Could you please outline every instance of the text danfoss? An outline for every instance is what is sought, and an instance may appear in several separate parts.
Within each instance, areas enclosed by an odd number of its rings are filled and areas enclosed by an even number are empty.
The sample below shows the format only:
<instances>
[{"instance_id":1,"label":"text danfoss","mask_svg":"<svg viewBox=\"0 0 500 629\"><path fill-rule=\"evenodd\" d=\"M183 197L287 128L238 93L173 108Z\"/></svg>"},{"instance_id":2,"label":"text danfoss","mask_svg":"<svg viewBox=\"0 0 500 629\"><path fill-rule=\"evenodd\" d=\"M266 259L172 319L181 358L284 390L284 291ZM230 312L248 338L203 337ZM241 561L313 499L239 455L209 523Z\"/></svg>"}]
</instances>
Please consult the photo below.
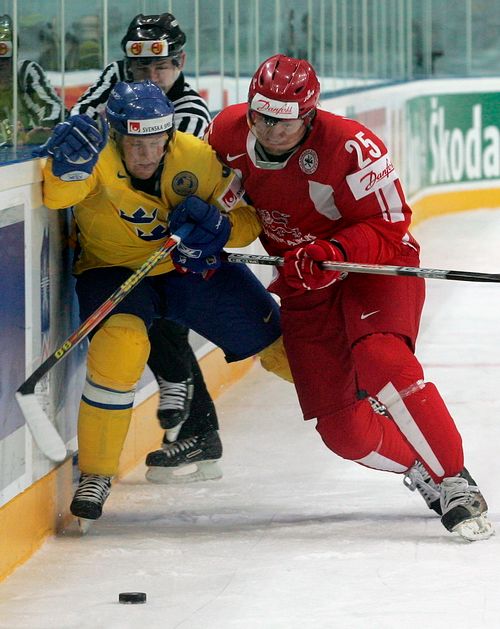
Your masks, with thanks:
<instances>
[{"instance_id":1,"label":"text danfoss","mask_svg":"<svg viewBox=\"0 0 500 629\"><path fill-rule=\"evenodd\" d=\"M390 175L395 169L393 164L386 159L386 165L384 169L379 172L370 171L362 177L360 181L365 183L365 190L367 191L371 189L377 183L386 178L388 179Z\"/></svg>"},{"instance_id":2,"label":"text danfoss","mask_svg":"<svg viewBox=\"0 0 500 629\"><path fill-rule=\"evenodd\" d=\"M288 105L284 104L278 107L272 106L270 102L265 100L259 100L256 104L255 110L259 112L267 112L276 116L283 115L287 115L292 114L292 108Z\"/></svg>"}]
</instances>

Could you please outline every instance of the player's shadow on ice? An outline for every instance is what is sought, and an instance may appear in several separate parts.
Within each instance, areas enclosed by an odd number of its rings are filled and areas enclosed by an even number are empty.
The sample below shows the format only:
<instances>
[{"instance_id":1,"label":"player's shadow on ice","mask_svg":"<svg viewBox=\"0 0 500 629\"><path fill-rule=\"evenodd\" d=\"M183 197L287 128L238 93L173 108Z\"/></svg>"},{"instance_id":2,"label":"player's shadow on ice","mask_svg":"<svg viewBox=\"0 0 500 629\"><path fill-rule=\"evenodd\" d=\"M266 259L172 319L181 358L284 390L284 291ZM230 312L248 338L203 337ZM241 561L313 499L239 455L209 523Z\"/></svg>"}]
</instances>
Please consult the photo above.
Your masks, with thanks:
<instances>
[{"instance_id":1,"label":"player's shadow on ice","mask_svg":"<svg viewBox=\"0 0 500 629\"><path fill-rule=\"evenodd\" d=\"M400 512L376 513L372 511L355 511L333 514L298 513L287 511L276 513L276 507L259 505L253 513L246 504L239 509L233 506L225 512L194 511L150 508L146 511L115 512L109 507L100 520L93 524L87 536L106 538L125 536L131 540L157 540L184 541L188 538L221 540L225 536L232 537L242 534L255 534L278 538L284 543L297 544L306 537L309 541L316 539L342 543L343 550L347 552L351 541L355 546L361 539L379 544L381 540L388 544L405 542L410 543L465 542L456 536L446 533L437 515L413 512L402 515ZM72 538L80 535L75 521L65 530L64 535Z\"/></svg>"}]
</instances>

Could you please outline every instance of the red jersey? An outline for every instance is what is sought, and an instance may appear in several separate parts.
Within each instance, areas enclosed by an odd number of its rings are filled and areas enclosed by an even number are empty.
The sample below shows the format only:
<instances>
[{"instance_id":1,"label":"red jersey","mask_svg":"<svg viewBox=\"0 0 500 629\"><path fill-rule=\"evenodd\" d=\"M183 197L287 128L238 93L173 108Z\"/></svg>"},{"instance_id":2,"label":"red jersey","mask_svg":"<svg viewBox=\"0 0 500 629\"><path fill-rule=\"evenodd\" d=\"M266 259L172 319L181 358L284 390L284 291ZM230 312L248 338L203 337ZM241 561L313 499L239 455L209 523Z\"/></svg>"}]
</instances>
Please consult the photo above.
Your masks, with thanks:
<instances>
[{"instance_id":1,"label":"red jersey","mask_svg":"<svg viewBox=\"0 0 500 629\"><path fill-rule=\"evenodd\" d=\"M410 394L406 393L424 378L422 368L412 354L416 339L425 293L424 281L419 278L401 278L351 273L344 279L320 290L293 289L278 277L269 288L281 297L280 310L284 344L304 417L318 419L317 429L326 445L341 456L378 469L402 472L420 459L440 477L445 469L453 475L464 464L460 436L434 385L427 383ZM277 255L318 238L337 241L351 262L418 266L418 245L408 232L411 214L389 154L382 141L368 129L357 122L319 110L307 137L283 163L259 162L254 135L249 130L246 119L246 103L224 109L210 125L208 140L224 162L239 174L249 199L256 209L262 224L262 242L269 253ZM389 410L391 418L378 414L367 399L360 399L360 390L378 400L387 386L397 393Z\"/></svg>"},{"instance_id":2,"label":"red jersey","mask_svg":"<svg viewBox=\"0 0 500 629\"><path fill-rule=\"evenodd\" d=\"M255 150L256 139L249 129L246 118L247 104L239 104L228 107L219 113L210 125L207 138L222 160L239 174L250 201L259 214L263 231L261 239L266 250L272 255L281 255L285 251L318 238L337 241L344 250L348 261L363 263L392 264L408 246L418 253L418 245L408 232L411 210L405 199L401 184L384 143L371 131L356 121L344 118L319 109L305 140L283 164L277 164L271 169L260 166Z\"/></svg>"}]
</instances>

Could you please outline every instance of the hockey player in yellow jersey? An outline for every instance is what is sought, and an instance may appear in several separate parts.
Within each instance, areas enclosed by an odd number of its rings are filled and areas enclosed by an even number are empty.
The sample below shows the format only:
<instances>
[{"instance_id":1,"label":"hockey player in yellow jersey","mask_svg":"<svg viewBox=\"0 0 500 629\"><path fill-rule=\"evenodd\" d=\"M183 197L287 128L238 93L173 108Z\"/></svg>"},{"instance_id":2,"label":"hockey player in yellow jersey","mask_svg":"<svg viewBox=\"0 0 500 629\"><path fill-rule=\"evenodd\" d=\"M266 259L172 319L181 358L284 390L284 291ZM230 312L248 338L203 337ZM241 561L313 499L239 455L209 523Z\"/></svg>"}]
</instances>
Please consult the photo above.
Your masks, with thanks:
<instances>
[{"instance_id":1,"label":"hockey player in yellow jersey","mask_svg":"<svg viewBox=\"0 0 500 629\"><path fill-rule=\"evenodd\" d=\"M212 149L200 139L173 130L173 105L156 85L148 81L116 84L106 107L111 139L86 115L73 116L57 127L41 153L50 156L44 168L44 204L53 209L74 206L78 233L78 245L74 268L81 319L85 319L159 247L169 235L169 211L177 207L190 217L192 247L186 252L180 244L172 259L160 263L113 311L92 336L88 351L86 380L80 404L78 427L80 482L71 505L71 512L83 522L99 518L111 487L130 421L135 391L150 352L147 331L154 318L164 317L187 326L222 348L228 362L259 354L264 367L283 369L278 306L252 273L242 265L231 265L219 255L221 246L238 247L252 242L261 230L253 208L246 203L239 178L218 160ZM148 454L148 479L161 482L169 467L169 451L161 450ZM202 461L204 479L221 477L215 462L220 456L220 442L213 444L212 461ZM187 255L200 261L195 273L187 273L179 267ZM212 445L206 442L204 459Z\"/></svg>"},{"instance_id":2,"label":"hockey player in yellow jersey","mask_svg":"<svg viewBox=\"0 0 500 629\"><path fill-rule=\"evenodd\" d=\"M227 246L242 246L252 241L260 231L254 210L243 201L241 184L233 172L221 166L210 146L191 135L178 133L171 126L163 132L147 136L147 145L142 136L128 135L107 143L90 175L83 180L65 182L52 173L49 163L45 169L44 203L51 208L60 208L75 205L75 216L78 227L81 252L75 264L76 274L91 268L107 266L123 266L135 270L164 242L168 234L168 211L192 194L209 201L225 212L231 211L230 221L238 226L234 231L240 235L238 240L231 239ZM158 189L136 189L133 184L139 181L150 181L158 167L157 158L163 156L166 138L168 141L168 157L162 163L162 174L150 184ZM156 275L173 270L173 262L169 258L150 273ZM110 234L115 246L110 248ZM168 124L172 125L172 118L167 116ZM71 118L85 119L85 115ZM122 152L126 152L123 164ZM93 126L88 119L89 128Z\"/></svg>"},{"instance_id":3,"label":"hockey player in yellow jersey","mask_svg":"<svg viewBox=\"0 0 500 629\"><path fill-rule=\"evenodd\" d=\"M121 42L124 58L110 63L103 71L96 81L80 98L71 111L72 114L86 114L97 121L115 84L120 81L136 81L150 79L162 89L174 106L174 125L177 130L202 138L211 120L206 101L187 83L182 71L186 61L186 36L174 15L169 12L158 15L136 15L131 21ZM198 363L188 339L188 329L178 323L165 319L156 319L148 331L151 347L148 364L159 386L159 402L157 417L164 432L162 446L172 453L172 476L167 481L187 483L190 479L185 469L179 476L175 472L175 465L182 466L200 446L201 437L219 430L218 417ZM209 437L213 443L221 438L217 432ZM202 480L192 466L194 480Z\"/></svg>"}]
</instances>

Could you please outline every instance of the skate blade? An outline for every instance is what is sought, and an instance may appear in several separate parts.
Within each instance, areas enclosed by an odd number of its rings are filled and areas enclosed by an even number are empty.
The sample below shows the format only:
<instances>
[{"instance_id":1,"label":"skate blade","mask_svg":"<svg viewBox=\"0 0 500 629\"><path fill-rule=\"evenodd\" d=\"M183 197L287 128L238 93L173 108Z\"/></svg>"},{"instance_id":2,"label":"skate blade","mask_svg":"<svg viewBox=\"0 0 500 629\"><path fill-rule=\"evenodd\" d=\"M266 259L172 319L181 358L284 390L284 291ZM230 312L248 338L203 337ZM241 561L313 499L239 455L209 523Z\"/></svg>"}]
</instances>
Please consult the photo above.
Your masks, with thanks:
<instances>
[{"instance_id":1,"label":"skate blade","mask_svg":"<svg viewBox=\"0 0 500 629\"><path fill-rule=\"evenodd\" d=\"M203 461L173 468L169 467L153 466L148 468L146 475L146 479L152 483L167 484L185 484L199 481L212 480L216 480L222 478L222 473L216 461Z\"/></svg>"},{"instance_id":2,"label":"skate blade","mask_svg":"<svg viewBox=\"0 0 500 629\"><path fill-rule=\"evenodd\" d=\"M496 533L492 523L488 519L484 513L476 517L466 520L465 520L454 527L453 531L458 533L462 538L468 541L477 541L487 539Z\"/></svg>"},{"instance_id":3,"label":"skate blade","mask_svg":"<svg viewBox=\"0 0 500 629\"><path fill-rule=\"evenodd\" d=\"M82 536L87 534L90 528L95 521L95 520L88 519L84 518L77 518L78 526L80 532Z\"/></svg>"}]
</instances>

